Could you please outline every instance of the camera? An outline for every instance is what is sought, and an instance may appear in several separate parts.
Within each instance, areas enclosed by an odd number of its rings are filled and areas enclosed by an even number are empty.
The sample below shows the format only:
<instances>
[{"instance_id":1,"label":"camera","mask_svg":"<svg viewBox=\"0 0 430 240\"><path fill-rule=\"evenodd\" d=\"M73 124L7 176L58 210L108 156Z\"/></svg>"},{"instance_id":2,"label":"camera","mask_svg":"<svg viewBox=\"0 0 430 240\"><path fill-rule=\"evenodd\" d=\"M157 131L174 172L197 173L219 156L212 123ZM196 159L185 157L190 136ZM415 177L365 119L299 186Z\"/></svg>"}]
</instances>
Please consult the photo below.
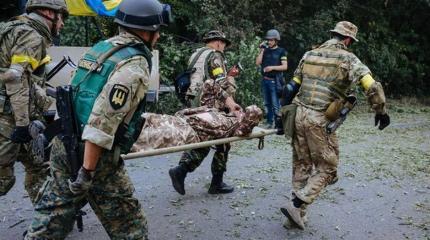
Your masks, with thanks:
<instances>
[{"instance_id":1,"label":"camera","mask_svg":"<svg viewBox=\"0 0 430 240\"><path fill-rule=\"evenodd\" d=\"M267 41L265 41L261 43L259 47L265 49L269 47Z\"/></svg>"}]
</instances>

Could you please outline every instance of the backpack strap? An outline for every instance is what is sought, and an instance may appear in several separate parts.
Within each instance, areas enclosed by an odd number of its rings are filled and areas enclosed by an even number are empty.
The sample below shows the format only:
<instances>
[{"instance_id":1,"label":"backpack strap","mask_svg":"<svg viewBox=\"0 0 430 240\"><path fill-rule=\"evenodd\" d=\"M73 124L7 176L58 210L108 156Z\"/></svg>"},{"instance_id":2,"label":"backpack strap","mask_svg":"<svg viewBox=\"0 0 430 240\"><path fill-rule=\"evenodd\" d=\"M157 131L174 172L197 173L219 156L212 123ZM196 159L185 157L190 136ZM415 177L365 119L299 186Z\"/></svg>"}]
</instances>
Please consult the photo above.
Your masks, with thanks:
<instances>
[{"instance_id":1,"label":"backpack strap","mask_svg":"<svg viewBox=\"0 0 430 240\"><path fill-rule=\"evenodd\" d=\"M82 79L77 85L78 86L85 81L86 81L90 74L97 70L104 62L114 54L119 51L127 47L131 47L136 48L143 52L145 51L140 49L142 43L125 43L125 44L121 44L114 46L108 51L106 53L102 54L97 58L95 63L91 67ZM147 61L149 66L149 70L151 71L152 67L152 63L151 58L144 54L143 55Z\"/></svg>"},{"instance_id":2,"label":"backpack strap","mask_svg":"<svg viewBox=\"0 0 430 240\"><path fill-rule=\"evenodd\" d=\"M207 50L209 50L213 51L209 48L205 47L201 49L200 49L190 63L187 68L187 70L192 70L194 66L199 58L203 53L204 52ZM206 62L208 58L209 57L206 57L205 62L206 64ZM209 53L208 56L210 55Z\"/></svg>"}]
</instances>

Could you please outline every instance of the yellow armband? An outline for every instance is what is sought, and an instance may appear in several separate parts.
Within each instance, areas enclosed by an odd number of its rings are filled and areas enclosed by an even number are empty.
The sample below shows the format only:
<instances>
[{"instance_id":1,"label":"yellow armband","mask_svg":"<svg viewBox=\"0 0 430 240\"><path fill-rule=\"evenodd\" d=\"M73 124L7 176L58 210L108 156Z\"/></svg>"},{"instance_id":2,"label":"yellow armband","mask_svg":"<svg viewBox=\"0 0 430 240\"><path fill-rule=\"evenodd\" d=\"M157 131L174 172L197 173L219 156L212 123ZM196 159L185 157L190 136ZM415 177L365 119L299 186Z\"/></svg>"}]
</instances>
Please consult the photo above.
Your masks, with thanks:
<instances>
[{"instance_id":1,"label":"yellow armband","mask_svg":"<svg viewBox=\"0 0 430 240\"><path fill-rule=\"evenodd\" d=\"M299 77L294 76L292 80L298 84L301 85L302 81Z\"/></svg>"},{"instance_id":2,"label":"yellow armband","mask_svg":"<svg viewBox=\"0 0 430 240\"><path fill-rule=\"evenodd\" d=\"M14 64L29 63L31 66L33 70L34 70L41 65L47 63L51 61L51 59L48 55L39 62L34 58L30 56L24 55L13 55L11 61L11 65Z\"/></svg>"},{"instance_id":3,"label":"yellow armband","mask_svg":"<svg viewBox=\"0 0 430 240\"><path fill-rule=\"evenodd\" d=\"M213 76L217 76L224 73L223 69L220 67L218 67L212 70L212 74Z\"/></svg>"},{"instance_id":4,"label":"yellow armband","mask_svg":"<svg viewBox=\"0 0 430 240\"><path fill-rule=\"evenodd\" d=\"M375 81L371 75L369 74L367 74L361 78L360 81L361 84L365 91L368 91L372 85Z\"/></svg>"}]
</instances>

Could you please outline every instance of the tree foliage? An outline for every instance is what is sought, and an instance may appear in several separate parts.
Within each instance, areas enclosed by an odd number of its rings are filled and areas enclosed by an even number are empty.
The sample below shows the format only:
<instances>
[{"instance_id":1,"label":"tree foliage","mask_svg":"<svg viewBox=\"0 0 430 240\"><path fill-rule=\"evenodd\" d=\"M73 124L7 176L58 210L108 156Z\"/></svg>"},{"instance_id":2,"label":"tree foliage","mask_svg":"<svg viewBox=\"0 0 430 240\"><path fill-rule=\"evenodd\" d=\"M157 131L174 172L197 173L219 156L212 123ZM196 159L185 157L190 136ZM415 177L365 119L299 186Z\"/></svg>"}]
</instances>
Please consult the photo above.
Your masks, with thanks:
<instances>
[{"instance_id":1,"label":"tree foliage","mask_svg":"<svg viewBox=\"0 0 430 240\"><path fill-rule=\"evenodd\" d=\"M287 49L289 66L286 76L290 78L304 52L322 43L330 37L329 31L338 21L347 20L357 25L359 42L354 44L351 49L372 71L374 76L383 83L388 96L395 97L405 96L428 97L430 90L429 76L430 72L430 28L426 25L430 20L430 0L364 0L360 1L346 0L336 1L332 0L322 1L311 0L283 1L268 0L264 1L254 0L231 1L225 0L168 0L164 2L171 4L175 14L175 24L169 27L162 36L159 46L161 53L161 75L164 82L171 83L175 75L184 69L191 52L202 44L198 42L204 33L212 29L222 29L233 41L232 47L226 53L230 65L240 60L246 71L236 80L239 87L238 99L243 104L257 103L261 105L260 87L260 77L255 64L255 59L261 38L268 29L275 28L281 32L281 46ZM112 34L114 27L105 19L98 19L106 35ZM66 43L70 32L66 31L62 39ZM84 23L74 23L82 28Z\"/></svg>"}]
</instances>

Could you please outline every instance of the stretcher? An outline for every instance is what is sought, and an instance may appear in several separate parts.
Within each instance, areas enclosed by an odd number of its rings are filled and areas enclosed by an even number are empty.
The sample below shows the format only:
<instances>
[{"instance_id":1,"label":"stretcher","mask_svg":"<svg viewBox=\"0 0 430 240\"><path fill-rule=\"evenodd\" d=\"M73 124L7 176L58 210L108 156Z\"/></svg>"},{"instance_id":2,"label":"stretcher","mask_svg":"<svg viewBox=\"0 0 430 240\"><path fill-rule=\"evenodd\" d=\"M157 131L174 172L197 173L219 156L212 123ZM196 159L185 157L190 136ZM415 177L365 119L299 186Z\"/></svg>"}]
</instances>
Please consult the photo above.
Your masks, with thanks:
<instances>
[{"instance_id":1,"label":"stretcher","mask_svg":"<svg viewBox=\"0 0 430 240\"><path fill-rule=\"evenodd\" d=\"M276 133L277 129L265 129L258 127L254 127L252 133L247 136L241 137L234 137L224 138L207 141L196 143L187 144L178 146L150 150L143 152L130 153L126 155L121 155L122 159L126 160L130 160L138 158L167 154L177 152L188 150L195 149L217 145L239 141L252 139L257 138L259 139L259 144L258 146L261 150L264 146L264 136L270 135Z\"/></svg>"}]
</instances>

